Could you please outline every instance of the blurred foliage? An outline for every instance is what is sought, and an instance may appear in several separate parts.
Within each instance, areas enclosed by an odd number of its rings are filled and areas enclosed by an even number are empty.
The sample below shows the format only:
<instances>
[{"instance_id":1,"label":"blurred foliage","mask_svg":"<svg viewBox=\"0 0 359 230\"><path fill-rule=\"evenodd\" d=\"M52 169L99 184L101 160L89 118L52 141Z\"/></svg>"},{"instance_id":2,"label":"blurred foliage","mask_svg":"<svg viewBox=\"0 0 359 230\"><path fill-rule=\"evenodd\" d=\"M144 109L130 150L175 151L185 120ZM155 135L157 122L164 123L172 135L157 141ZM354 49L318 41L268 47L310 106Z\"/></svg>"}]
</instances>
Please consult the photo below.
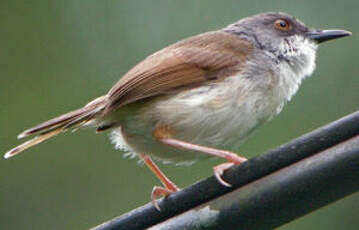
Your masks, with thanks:
<instances>
[{"instance_id":1,"label":"blurred foliage","mask_svg":"<svg viewBox=\"0 0 359 230\"><path fill-rule=\"evenodd\" d=\"M91 99L105 93L132 66L151 53L180 39L203 32L220 28L243 17L266 11L284 11L294 15L309 25L320 28L341 28L353 31L354 36L322 45L319 51L318 66L312 78L306 80L298 94L279 116L259 130L239 151L247 156L254 156L358 109L359 95L358 61L359 0L333 1L256 0L207 1L178 1L153 0L143 1L81 1L77 0L49 1L29 1L1 0L0 8L0 152L3 153L17 144L16 135L24 129L55 116L81 106ZM135 160L123 159L122 154L114 150L106 135L95 135L93 130L86 130L73 134L69 133L34 148L22 155L6 161L0 159L0 229L85 229L128 211L149 201L151 186L160 184L145 167L139 166ZM326 229L358 229L359 196L356 194L284 226L279 229ZM160 165L177 184L183 187L212 174L212 167L222 160L198 162L193 167L175 167L171 165Z\"/></svg>"}]
</instances>

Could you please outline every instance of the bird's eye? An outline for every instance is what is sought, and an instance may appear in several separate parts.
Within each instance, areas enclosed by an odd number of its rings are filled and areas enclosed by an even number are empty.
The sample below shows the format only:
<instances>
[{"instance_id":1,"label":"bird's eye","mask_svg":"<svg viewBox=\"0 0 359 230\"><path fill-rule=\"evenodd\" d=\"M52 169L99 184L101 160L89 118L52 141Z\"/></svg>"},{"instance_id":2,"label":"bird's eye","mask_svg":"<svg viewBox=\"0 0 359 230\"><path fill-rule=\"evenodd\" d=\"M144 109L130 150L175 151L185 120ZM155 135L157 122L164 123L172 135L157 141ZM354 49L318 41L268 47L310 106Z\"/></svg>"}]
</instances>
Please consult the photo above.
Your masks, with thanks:
<instances>
[{"instance_id":1,"label":"bird's eye","mask_svg":"<svg viewBox=\"0 0 359 230\"><path fill-rule=\"evenodd\" d=\"M281 31L289 31L291 26L290 27L290 23L286 20L282 19L277 19L279 20L276 20L274 24L275 28Z\"/></svg>"}]
</instances>

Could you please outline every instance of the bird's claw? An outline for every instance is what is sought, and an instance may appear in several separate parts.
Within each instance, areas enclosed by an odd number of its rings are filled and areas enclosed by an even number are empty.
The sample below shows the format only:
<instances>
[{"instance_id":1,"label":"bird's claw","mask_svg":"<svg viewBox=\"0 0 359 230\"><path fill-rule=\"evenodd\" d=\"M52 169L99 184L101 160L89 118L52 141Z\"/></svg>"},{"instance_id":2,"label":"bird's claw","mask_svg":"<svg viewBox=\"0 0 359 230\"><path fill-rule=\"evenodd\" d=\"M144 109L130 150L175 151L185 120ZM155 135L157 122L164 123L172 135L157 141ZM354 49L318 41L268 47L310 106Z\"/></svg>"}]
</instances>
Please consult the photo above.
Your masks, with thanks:
<instances>
[{"instance_id":1,"label":"bird's claw","mask_svg":"<svg viewBox=\"0 0 359 230\"><path fill-rule=\"evenodd\" d=\"M159 211L160 211L160 208L158 204L157 199L162 196L164 196L166 197L171 194L178 191L180 189L176 189L170 190L170 189L158 186L154 186L151 194L151 198L153 206Z\"/></svg>"}]
</instances>

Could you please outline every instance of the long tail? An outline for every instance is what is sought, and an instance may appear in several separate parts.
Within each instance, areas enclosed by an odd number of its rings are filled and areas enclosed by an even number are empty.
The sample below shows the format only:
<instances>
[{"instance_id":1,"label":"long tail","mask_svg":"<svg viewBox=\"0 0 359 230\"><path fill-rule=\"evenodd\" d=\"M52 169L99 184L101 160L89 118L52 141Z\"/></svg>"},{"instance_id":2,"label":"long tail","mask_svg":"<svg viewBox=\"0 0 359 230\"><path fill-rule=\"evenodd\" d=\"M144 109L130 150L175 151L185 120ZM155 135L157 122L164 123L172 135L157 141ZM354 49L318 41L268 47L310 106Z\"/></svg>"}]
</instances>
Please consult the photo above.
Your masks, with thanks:
<instances>
[{"instance_id":1,"label":"long tail","mask_svg":"<svg viewBox=\"0 0 359 230\"><path fill-rule=\"evenodd\" d=\"M90 103L83 107L47 121L25 131L18 135L18 139L20 139L32 135L36 135L35 137L8 151L4 156L4 158L9 158L20 153L21 152L50 138L60 133L70 129L78 128L91 121L98 115L102 112L106 105L107 100L107 96L102 96L90 102Z\"/></svg>"}]
</instances>

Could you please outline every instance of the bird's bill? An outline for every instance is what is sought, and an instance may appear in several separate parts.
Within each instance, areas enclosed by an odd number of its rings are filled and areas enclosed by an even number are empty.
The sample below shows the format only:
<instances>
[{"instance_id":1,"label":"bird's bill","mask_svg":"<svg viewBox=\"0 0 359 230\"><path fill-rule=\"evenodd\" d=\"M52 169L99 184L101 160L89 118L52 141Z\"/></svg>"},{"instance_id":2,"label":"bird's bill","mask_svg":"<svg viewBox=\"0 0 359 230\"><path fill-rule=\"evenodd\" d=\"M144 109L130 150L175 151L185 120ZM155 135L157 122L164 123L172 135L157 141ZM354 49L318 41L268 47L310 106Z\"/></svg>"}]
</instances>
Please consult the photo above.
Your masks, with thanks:
<instances>
[{"instance_id":1,"label":"bird's bill","mask_svg":"<svg viewBox=\"0 0 359 230\"><path fill-rule=\"evenodd\" d=\"M318 43L320 43L334 39L349 36L352 34L350 31L342 30L319 30L315 31L311 31L306 33L305 36L310 39Z\"/></svg>"}]
</instances>

